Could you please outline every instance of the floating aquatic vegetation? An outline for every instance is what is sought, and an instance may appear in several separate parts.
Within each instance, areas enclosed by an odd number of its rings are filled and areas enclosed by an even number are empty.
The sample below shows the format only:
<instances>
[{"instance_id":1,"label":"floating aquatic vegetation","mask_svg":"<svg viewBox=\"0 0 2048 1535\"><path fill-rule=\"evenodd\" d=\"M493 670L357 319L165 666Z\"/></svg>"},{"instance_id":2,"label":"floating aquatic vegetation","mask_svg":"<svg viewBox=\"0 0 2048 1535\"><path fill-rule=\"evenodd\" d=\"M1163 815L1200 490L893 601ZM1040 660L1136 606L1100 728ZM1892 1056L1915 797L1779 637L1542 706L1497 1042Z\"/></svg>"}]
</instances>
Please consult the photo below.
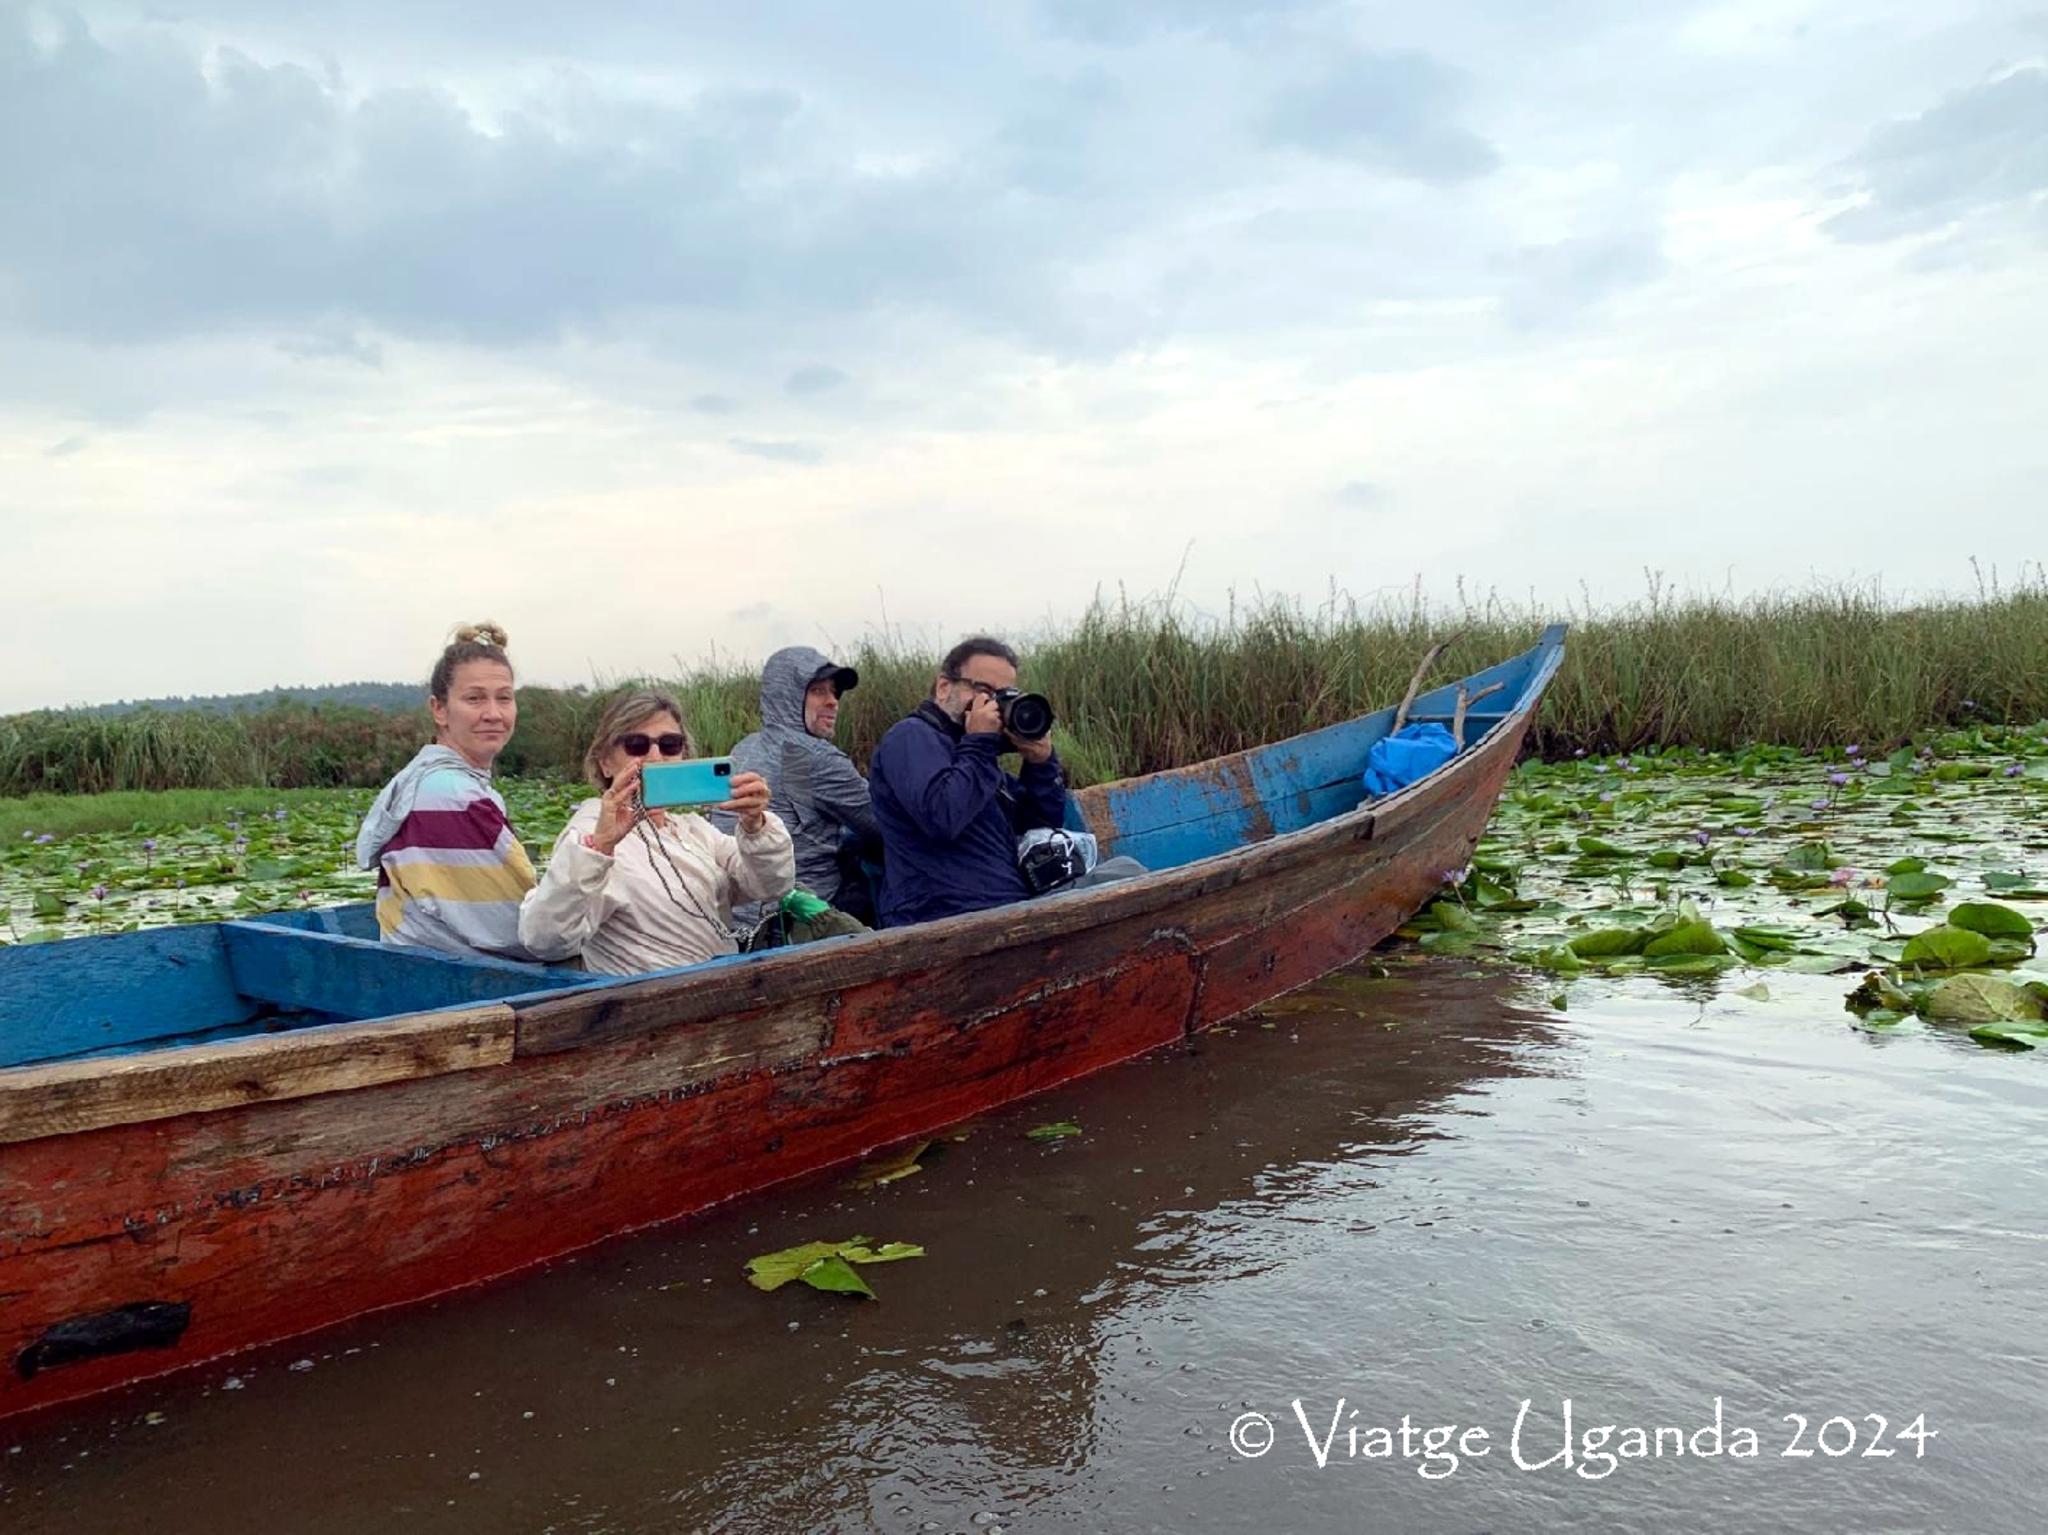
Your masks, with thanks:
<instances>
[{"instance_id":1,"label":"floating aquatic vegetation","mask_svg":"<svg viewBox=\"0 0 2048 1535\"><path fill-rule=\"evenodd\" d=\"M1080 1136L1083 1132L1079 1125L1071 1121L1058 1121L1035 1126L1025 1132L1026 1137L1034 1140L1045 1141L1062 1139Z\"/></svg>"},{"instance_id":2,"label":"floating aquatic vegetation","mask_svg":"<svg viewBox=\"0 0 2048 1535\"><path fill-rule=\"evenodd\" d=\"M1753 971L1868 974L1847 1000L1863 1026L1882 1028L1915 1018L2024 1032L2044 1021L2013 1014L2046 983L2017 969L2035 956L2035 931L2048 912L2022 909L2048 895L2048 725L1951 730L1874 757L1867 740L1819 757L1768 746L1735 753L1637 751L1628 765L1637 771L1618 786L1614 764L1591 759L1524 764L1513 776L1467 876L1401 930L1423 949L1478 955L1496 949L1573 987L1639 975L1712 989L1719 974L1728 995L1758 1004L1770 995Z\"/></svg>"},{"instance_id":3,"label":"floating aquatic vegetation","mask_svg":"<svg viewBox=\"0 0 2048 1535\"><path fill-rule=\"evenodd\" d=\"M353 840L371 791L253 791L212 820L193 823L138 821L120 831L95 831L57 838L45 832L0 849L0 942L32 942L242 916L305 905L365 901L373 897L376 875L353 867ZM513 824L527 834L529 850L540 862L586 789L575 784L500 779ZM180 797L165 794L163 803L174 806Z\"/></svg>"},{"instance_id":4,"label":"floating aquatic vegetation","mask_svg":"<svg viewBox=\"0 0 2048 1535\"><path fill-rule=\"evenodd\" d=\"M860 1163L848 1185L855 1188L872 1188L891 1183L916 1174L924 1170L920 1159L935 1148L934 1141L927 1139L906 1143L889 1154Z\"/></svg>"},{"instance_id":5,"label":"floating aquatic vegetation","mask_svg":"<svg viewBox=\"0 0 2048 1535\"><path fill-rule=\"evenodd\" d=\"M924 1247L895 1241L873 1246L866 1236L857 1236L838 1242L812 1242L754 1257L745 1265L749 1283L764 1291L773 1291L796 1279L825 1292L855 1294L872 1300L878 1297L853 1266L883 1263L925 1256Z\"/></svg>"}]
</instances>

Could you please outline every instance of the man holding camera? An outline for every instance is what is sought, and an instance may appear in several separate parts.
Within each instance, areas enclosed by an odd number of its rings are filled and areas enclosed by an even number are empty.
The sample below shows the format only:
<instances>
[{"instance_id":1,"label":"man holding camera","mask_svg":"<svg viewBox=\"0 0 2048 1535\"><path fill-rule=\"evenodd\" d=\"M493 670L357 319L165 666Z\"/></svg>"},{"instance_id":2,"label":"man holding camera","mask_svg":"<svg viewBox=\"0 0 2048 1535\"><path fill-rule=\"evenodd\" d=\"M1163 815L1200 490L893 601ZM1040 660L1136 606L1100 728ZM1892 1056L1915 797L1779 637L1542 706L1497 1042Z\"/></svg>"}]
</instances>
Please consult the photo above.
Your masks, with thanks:
<instances>
[{"instance_id":1,"label":"man holding camera","mask_svg":"<svg viewBox=\"0 0 2048 1535\"><path fill-rule=\"evenodd\" d=\"M927 921L1025 900L1031 893L1016 863L1017 836L1033 828L1062 826L1066 809L1065 775L1051 747L1051 714L1043 699L1016 691L1017 655L999 640L980 635L957 644L944 658L930 697L884 735L868 765L871 795L885 850L879 917L884 928ZM1023 758L1019 775L1011 775L998 766L998 755L1013 749Z\"/></svg>"}]
</instances>

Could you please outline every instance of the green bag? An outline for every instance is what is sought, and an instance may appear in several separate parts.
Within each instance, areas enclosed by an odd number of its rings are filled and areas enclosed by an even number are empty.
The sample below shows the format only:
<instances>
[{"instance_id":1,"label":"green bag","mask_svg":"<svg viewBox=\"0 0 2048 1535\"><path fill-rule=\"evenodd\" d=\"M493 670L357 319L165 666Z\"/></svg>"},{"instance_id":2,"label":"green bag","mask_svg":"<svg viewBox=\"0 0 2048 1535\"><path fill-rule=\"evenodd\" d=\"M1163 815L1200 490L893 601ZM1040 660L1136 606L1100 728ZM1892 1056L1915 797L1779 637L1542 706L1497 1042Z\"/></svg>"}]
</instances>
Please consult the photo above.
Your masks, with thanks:
<instances>
[{"instance_id":1,"label":"green bag","mask_svg":"<svg viewBox=\"0 0 2048 1535\"><path fill-rule=\"evenodd\" d=\"M792 889L754 928L745 946L748 952L807 943L830 937L871 932L867 925L804 889Z\"/></svg>"}]
</instances>

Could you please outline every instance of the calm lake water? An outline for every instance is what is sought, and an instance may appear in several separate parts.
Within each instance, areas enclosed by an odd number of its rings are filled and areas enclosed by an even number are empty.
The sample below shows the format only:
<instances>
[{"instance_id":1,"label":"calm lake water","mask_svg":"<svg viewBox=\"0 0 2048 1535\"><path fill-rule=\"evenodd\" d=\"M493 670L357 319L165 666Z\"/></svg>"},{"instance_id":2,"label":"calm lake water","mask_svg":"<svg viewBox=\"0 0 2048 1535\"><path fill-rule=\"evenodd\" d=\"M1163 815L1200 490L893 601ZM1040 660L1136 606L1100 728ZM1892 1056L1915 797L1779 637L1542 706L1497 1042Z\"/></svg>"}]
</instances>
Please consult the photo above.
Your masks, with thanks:
<instances>
[{"instance_id":1,"label":"calm lake water","mask_svg":"<svg viewBox=\"0 0 2048 1535\"><path fill-rule=\"evenodd\" d=\"M1615 983L1552 1014L1535 985L1423 958L1379 982L1326 988L1329 1006L1222 1034L985 1117L914 1177L862 1191L834 1179L790 1188L497 1285L0 1428L0 1528L9 1532L434 1531L1556 1530L2037 1532L2048 1524L2039 1442L2048 1396L2048 1053L2003 1054L1933 1029L1879 1037L1847 1026L1841 977L1773 974L1768 1001L1700 994L1645 977ZM745 1259L798 1241L856 1235L924 1244L928 1257L865 1269L880 1302L746 1285ZM1023 1131L1057 1118L1080 1124L1079 1138L1033 1142ZM1570 1399L1574 1465L1556 1460Z\"/></svg>"}]
</instances>

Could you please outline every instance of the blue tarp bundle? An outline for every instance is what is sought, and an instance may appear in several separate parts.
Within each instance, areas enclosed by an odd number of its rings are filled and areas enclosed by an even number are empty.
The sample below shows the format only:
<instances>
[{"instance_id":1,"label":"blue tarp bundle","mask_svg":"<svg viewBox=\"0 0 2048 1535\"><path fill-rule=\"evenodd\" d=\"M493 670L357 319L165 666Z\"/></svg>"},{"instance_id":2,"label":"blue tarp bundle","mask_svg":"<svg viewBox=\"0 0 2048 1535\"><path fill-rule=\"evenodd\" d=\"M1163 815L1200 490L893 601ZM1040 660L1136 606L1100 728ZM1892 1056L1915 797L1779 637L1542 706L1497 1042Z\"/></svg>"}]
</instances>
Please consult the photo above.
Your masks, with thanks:
<instances>
[{"instance_id":1,"label":"blue tarp bundle","mask_svg":"<svg viewBox=\"0 0 2048 1535\"><path fill-rule=\"evenodd\" d=\"M1455 756L1459 748L1451 732L1440 724L1420 723L1406 726L1398 732L1374 742L1369 749L1363 784L1371 797L1385 796L1418 780Z\"/></svg>"}]
</instances>

